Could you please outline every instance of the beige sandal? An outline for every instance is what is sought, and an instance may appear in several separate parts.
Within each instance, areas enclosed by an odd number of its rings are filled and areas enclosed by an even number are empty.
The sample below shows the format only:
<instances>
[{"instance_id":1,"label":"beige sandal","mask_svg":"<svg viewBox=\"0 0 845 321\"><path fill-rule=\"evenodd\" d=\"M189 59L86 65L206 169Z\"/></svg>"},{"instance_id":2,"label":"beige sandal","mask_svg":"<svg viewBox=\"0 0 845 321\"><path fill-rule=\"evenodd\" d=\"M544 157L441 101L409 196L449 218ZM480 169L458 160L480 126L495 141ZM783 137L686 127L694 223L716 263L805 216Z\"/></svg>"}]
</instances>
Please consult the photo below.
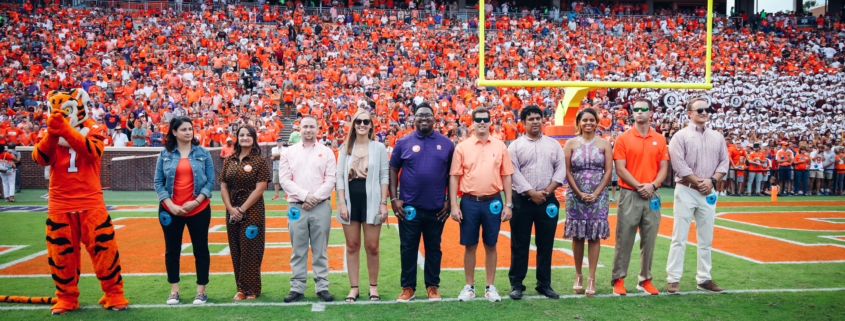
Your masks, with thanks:
<instances>
[{"instance_id":1,"label":"beige sandal","mask_svg":"<svg viewBox=\"0 0 845 321\"><path fill-rule=\"evenodd\" d=\"M588 278L587 291L586 289L585 295L586 297L590 297L591 298L595 296L595 279L591 278Z\"/></svg>"},{"instance_id":2,"label":"beige sandal","mask_svg":"<svg viewBox=\"0 0 845 321\"><path fill-rule=\"evenodd\" d=\"M580 274L576 274L575 277L573 288L574 293L579 294L580 294L584 293L583 288L583 276Z\"/></svg>"}]
</instances>

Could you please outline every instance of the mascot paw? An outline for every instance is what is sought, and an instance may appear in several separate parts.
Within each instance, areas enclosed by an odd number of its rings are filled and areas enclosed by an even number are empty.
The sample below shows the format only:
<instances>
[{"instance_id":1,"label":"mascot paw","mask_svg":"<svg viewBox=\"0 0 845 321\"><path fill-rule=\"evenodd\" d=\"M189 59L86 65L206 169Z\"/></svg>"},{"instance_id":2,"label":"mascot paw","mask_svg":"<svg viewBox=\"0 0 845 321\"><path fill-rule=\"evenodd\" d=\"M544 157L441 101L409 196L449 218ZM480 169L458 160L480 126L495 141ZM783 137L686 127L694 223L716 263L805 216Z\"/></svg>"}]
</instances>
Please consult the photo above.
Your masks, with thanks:
<instances>
[{"instance_id":1,"label":"mascot paw","mask_svg":"<svg viewBox=\"0 0 845 321\"><path fill-rule=\"evenodd\" d=\"M48 128L48 133L54 134L60 136L65 136L71 129L70 125L64 115L64 112L60 110L53 110L47 122Z\"/></svg>"}]
</instances>

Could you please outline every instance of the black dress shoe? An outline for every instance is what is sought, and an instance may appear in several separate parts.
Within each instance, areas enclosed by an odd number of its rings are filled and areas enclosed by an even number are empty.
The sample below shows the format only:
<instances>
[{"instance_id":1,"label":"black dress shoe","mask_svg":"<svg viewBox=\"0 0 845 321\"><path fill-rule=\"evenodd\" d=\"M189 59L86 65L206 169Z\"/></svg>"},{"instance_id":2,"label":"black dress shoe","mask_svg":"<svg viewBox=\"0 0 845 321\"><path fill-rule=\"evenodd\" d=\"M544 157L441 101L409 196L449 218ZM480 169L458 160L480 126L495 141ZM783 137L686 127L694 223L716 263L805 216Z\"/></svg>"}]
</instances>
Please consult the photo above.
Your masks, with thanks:
<instances>
[{"instance_id":1,"label":"black dress shoe","mask_svg":"<svg viewBox=\"0 0 845 321\"><path fill-rule=\"evenodd\" d=\"M511 292L509 294L510 299L519 300L523 299L523 290L518 287L513 287Z\"/></svg>"},{"instance_id":2,"label":"black dress shoe","mask_svg":"<svg viewBox=\"0 0 845 321\"><path fill-rule=\"evenodd\" d=\"M287 303L295 302L296 301L303 298L304 297L303 293L294 292L290 292L284 299L284 302Z\"/></svg>"},{"instance_id":3,"label":"black dress shoe","mask_svg":"<svg viewBox=\"0 0 845 321\"><path fill-rule=\"evenodd\" d=\"M559 295L554 290L549 287L545 287L543 288L536 288L537 292L549 298L555 299L559 299Z\"/></svg>"},{"instance_id":4,"label":"black dress shoe","mask_svg":"<svg viewBox=\"0 0 845 321\"><path fill-rule=\"evenodd\" d=\"M324 290L317 293L318 298L323 301L326 302L330 302L334 300L333 296L327 291Z\"/></svg>"}]
</instances>

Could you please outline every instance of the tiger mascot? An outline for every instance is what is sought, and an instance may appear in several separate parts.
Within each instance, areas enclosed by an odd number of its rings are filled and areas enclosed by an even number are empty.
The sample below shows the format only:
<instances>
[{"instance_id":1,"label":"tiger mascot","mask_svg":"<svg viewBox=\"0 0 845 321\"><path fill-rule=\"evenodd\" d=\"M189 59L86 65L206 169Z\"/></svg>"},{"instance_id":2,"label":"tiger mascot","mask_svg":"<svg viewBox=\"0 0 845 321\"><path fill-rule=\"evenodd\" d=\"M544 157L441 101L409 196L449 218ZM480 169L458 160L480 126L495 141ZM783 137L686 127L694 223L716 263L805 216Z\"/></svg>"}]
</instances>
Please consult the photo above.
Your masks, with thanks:
<instances>
[{"instance_id":1,"label":"tiger mascot","mask_svg":"<svg viewBox=\"0 0 845 321\"><path fill-rule=\"evenodd\" d=\"M47 135L33 148L32 157L40 166L50 166L48 217L46 221L46 240L48 251L48 262L56 288L57 303L52 306L52 314L59 315L78 308L81 251L80 242L85 245L92 260L96 275L105 294L98 302L106 309L126 310L128 302L124 295L119 254L112 223L104 203L100 179L100 160L104 149L103 136L98 132L89 132L94 121L88 119L90 114L88 107L90 97L81 87L67 92L50 91L47 98L52 108L47 123Z\"/></svg>"}]
</instances>

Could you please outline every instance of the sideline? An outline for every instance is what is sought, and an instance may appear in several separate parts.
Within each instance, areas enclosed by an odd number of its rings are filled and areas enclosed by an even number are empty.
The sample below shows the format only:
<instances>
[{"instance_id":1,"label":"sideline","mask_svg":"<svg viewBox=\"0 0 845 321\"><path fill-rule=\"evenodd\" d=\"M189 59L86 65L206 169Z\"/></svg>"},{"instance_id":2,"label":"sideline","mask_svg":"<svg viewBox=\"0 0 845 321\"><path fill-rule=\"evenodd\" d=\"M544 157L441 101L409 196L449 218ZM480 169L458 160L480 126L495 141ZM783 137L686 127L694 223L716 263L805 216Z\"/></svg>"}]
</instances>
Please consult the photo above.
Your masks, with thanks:
<instances>
[{"instance_id":1,"label":"sideline","mask_svg":"<svg viewBox=\"0 0 845 321\"><path fill-rule=\"evenodd\" d=\"M136 305L130 304L129 309L166 308L196 308L219 307L258 306L299 306L312 305L312 312L323 312L314 310L325 309L326 306L350 305L397 304L401 302L394 300L388 301L361 301L350 303L341 301L327 302L296 302L292 303L274 302L246 303L207 303L202 305L182 304L175 305L159 304ZM824 292L845 291L845 288L820 288L818 289L762 289L728 290L724 291L725 294L762 293L789 293L812 292ZM46 305L40 306L6 306L0 307L0 311L5 310L49 310L52 306ZM680 295L719 295L715 293L697 291L681 292ZM589 299L582 295L561 295L559 299ZM599 298L612 298L625 299L621 297L611 294L601 294L594 297ZM525 296L523 300L546 299L546 296ZM652 296L650 294L644 293L630 293L626 297ZM424 300L414 300L402 304L425 303L433 303L432 301ZM98 305L89 305L87 306L81 306L80 309L103 309ZM441 302L451 302L458 301L458 298L444 298ZM484 298L476 298L471 301L484 301ZM508 296L504 296L502 300L511 300ZM659 294L662 296L674 296L669 294Z\"/></svg>"}]
</instances>

